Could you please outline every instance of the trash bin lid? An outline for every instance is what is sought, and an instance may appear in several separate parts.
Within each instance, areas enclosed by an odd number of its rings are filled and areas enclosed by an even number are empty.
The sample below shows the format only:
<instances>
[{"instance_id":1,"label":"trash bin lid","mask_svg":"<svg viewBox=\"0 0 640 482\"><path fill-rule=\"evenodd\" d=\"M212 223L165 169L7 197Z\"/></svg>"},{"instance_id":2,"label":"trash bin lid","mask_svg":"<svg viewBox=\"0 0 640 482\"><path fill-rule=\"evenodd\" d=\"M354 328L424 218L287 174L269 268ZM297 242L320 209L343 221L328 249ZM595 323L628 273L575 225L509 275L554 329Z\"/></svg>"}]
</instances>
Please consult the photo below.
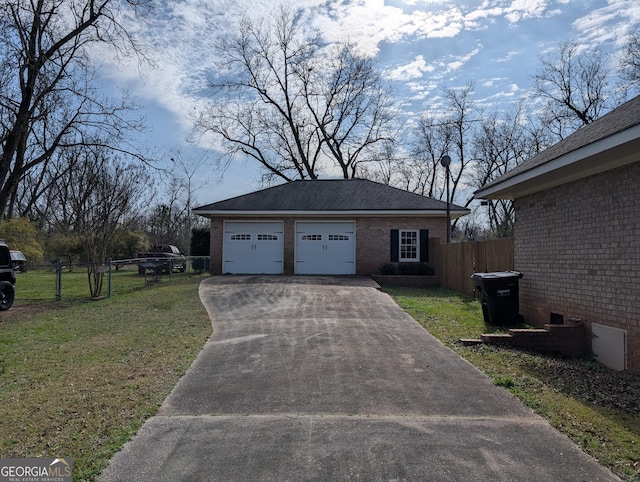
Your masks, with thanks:
<instances>
[{"instance_id":1,"label":"trash bin lid","mask_svg":"<svg viewBox=\"0 0 640 482\"><path fill-rule=\"evenodd\" d=\"M494 279L513 278L517 278L519 279L523 277L523 273L515 271L502 271L502 272L474 273L471 278L474 279Z\"/></svg>"}]
</instances>

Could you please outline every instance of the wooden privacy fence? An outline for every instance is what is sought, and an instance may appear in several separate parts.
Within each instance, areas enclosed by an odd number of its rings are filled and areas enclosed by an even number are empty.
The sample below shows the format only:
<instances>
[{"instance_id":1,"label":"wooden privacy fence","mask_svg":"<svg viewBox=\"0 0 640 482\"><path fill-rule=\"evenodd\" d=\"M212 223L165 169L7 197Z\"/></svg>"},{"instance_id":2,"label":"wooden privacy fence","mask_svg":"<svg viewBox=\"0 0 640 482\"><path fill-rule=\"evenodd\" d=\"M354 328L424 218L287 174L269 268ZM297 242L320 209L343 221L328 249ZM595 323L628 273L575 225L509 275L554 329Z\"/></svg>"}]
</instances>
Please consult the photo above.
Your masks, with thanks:
<instances>
[{"instance_id":1,"label":"wooden privacy fence","mask_svg":"<svg viewBox=\"0 0 640 482\"><path fill-rule=\"evenodd\" d=\"M474 285L471 277L474 272L486 272L514 270L514 241L513 237L475 242L442 243L439 237L431 239L429 248L430 256L430 265L434 270L441 286L473 296L474 292Z\"/></svg>"}]
</instances>

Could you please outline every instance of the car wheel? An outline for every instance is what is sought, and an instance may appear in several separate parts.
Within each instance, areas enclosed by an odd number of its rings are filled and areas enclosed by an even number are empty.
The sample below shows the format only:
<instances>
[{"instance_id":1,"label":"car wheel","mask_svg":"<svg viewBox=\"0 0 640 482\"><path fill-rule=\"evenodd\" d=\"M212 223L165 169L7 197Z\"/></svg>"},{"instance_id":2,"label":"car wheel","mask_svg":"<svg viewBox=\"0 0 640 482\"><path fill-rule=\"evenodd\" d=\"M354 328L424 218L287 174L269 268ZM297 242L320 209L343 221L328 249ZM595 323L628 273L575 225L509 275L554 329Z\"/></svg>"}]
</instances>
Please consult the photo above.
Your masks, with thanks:
<instances>
[{"instance_id":1,"label":"car wheel","mask_svg":"<svg viewBox=\"0 0 640 482\"><path fill-rule=\"evenodd\" d=\"M12 284L6 281L2 281L0 284L0 311L5 311L9 309L12 305L14 301L15 290Z\"/></svg>"}]
</instances>

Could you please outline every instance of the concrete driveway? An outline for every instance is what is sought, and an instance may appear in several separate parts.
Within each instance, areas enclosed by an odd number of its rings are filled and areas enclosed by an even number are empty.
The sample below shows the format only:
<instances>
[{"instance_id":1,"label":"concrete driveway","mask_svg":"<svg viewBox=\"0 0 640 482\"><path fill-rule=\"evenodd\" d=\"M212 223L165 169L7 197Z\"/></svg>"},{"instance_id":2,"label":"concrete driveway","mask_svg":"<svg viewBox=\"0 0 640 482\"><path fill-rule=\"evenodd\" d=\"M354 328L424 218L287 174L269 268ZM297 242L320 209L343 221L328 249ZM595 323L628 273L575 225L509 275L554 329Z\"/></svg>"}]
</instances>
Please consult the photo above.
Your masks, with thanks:
<instances>
[{"instance_id":1,"label":"concrete driveway","mask_svg":"<svg viewBox=\"0 0 640 482\"><path fill-rule=\"evenodd\" d=\"M208 279L200 286L200 296L211 317L215 332L158 412L112 460L101 477L101 481L340 480L415 480L462 481L466 480L571 481L619 480L547 423L426 332L368 278L256 276L222 277Z\"/></svg>"}]
</instances>

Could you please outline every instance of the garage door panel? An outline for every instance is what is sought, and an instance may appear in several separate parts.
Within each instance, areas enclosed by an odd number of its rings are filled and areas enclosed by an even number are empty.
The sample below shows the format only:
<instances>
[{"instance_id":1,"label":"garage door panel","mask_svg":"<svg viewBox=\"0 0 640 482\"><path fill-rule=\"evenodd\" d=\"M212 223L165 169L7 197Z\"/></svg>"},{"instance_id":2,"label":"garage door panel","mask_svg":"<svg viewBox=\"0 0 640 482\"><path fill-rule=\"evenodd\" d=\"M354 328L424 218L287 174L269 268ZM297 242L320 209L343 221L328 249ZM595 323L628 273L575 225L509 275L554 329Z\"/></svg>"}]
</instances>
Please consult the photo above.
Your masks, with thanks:
<instances>
[{"instance_id":1,"label":"garage door panel","mask_svg":"<svg viewBox=\"0 0 640 482\"><path fill-rule=\"evenodd\" d=\"M355 243L354 222L324 223L302 222L297 224L296 247L296 273L301 274L355 274Z\"/></svg>"},{"instance_id":2,"label":"garage door panel","mask_svg":"<svg viewBox=\"0 0 640 482\"><path fill-rule=\"evenodd\" d=\"M283 270L283 227L281 222L229 222L225 224L225 230L223 250L223 273L238 274L281 274Z\"/></svg>"}]
</instances>

